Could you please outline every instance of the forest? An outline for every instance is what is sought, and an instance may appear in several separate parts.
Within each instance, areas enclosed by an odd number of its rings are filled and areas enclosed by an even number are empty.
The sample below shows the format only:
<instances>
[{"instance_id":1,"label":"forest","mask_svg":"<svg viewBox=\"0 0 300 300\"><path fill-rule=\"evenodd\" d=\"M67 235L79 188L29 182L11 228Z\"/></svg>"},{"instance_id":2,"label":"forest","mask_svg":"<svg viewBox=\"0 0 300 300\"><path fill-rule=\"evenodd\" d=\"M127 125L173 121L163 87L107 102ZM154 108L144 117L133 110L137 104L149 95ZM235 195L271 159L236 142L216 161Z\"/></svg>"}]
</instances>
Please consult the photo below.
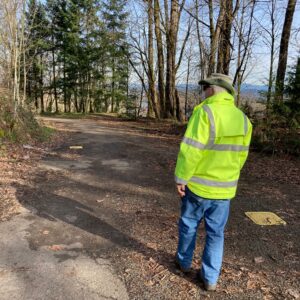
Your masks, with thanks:
<instances>
[{"instance_id":1,"label":"forest","mask_svg":"<svg viewBox=\"0 0 300 300\"><path fill-rule=\"evenodd\" d=\"M243 84L253 81L257 90L250 98L263 104L263 117L257 118L254 113L252 118L258 129L258 140L273 143L283 131L296 131L299 127L299 72L300 67L299 52L299 22L295 16L299 10L296 0L283 1L273 0L268 1L242 0L233 1L193 0L172 1L86 0L71 1L3 0L0 6L1 25L0 32L0 79L2 115L0 125L4 135L13 126L17 111L23 109L39 113L114 113L132 118L145 117L160 119L170 119L181 122L186 121L194 105L201 101L197 82L215 72L231 75L236 91L236 104L251 115L248 98L243 97ZM13 116L6 116L4 110L13 111ZM261 85L265 89L258 91Z\"/></svg>"}]
</instances>

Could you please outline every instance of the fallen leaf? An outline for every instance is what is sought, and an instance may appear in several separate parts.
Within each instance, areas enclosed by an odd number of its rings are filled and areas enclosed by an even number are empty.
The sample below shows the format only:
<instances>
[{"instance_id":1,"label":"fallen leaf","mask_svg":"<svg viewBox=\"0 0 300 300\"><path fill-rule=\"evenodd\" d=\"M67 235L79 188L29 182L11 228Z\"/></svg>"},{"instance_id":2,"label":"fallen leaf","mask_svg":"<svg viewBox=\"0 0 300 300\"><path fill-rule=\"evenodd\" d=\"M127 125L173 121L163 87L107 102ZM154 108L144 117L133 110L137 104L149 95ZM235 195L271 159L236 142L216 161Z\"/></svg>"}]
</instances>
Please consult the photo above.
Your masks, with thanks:
<instances>
[{"instance_id":1,"label":"fallen leaf","mask_svg":"<svg viewBox=\"0 0 300 300\"><path fill-rule=\"evenodd\" d=\"M264 262L264 258L262 257L255 257L254 260L255 263L263 263Z\"/></svg>"},{"instance_id":2,"label":"fallen leaf","mask_svg":"<svg viewBox=\"0 0 300 300\"><path fill-rule=\"evenodd\" d=\"M289 289L288 288L287 293L293 297L295 298L293 299L299 299L300 296L298 291L294 289Z\"/></svg>"},{"instance_id":3,"label":"fallen leaf","mask_svg":"<svg viewBox=\"0 0 300 300\"><path fill-rule=\"evenodd\" d=\"M148 281L146 281L145 284L147 286L152 286L156 283L151 280Z\"/></svg>"},{"instance_id":4,"label":"fallen leaf","mask_svg":"<svg viewBox=\"0 0 300 300\"><path fill-rule=\"evenodd\" d=\"M247 283L247 289L255 289L256 287L256 282L252 280L248 280Z\"/></svg>"},{"instance_id":5,"label":"fallen leaf","mask_svg":"<svg viewBox=\"0 0 300 300\"><path fill-rule=\"evenodd\" d=\"M53 246L49 246L49 249L53 251L59 251L63 250L63 247L59 245L51 245Z\"/></svg>"},{"instance_id":6,"label":"fallen leaf","mask_svg":"<svg viewBox=\"0 0 300 300\"><path fill-rule=\"evenodd\" d=\"M145 245L149 248L156 250L158 249L157 243L148 243Z\"/></svg>"},{"instance_id":7,"label":"fallen leaf","mask_svg":"<svg viewBox=\"0 0 300 300\"><path fill-rule=\"evenodd\" d=\"M34 149L34 147L30 145L23 145L23 148L26 149Z\"/></svg>"}]
</instances>

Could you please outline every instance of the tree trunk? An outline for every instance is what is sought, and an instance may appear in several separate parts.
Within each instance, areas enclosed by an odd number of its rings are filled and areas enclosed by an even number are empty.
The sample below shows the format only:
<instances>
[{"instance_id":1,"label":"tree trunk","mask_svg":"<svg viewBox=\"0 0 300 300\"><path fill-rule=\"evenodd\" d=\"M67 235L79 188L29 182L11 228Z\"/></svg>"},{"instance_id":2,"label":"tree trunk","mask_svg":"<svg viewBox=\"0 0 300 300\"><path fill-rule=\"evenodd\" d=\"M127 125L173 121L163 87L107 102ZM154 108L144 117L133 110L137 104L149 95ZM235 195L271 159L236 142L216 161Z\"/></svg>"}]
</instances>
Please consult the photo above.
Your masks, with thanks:
<instances>
[{"instance_id":1,"label":"tree trunk","mask_svg":"<svg viewBox=\"0 0 300 300\"><path fill-rule=\"evenodd\" d=\"M55 102L55 113L58 113L58 99L57 94L56 77L56 70L55 53L54 37L54 33L52 31L52 51L51 49L52 55L52 63L53 81L54 96Z\"/></svg>"},{"instance_id":2,"label":"tree trunk","mask_svg":"<svg viewBox=\"0 0 300 300\"><path fill-rule=\"evenodd\" d=\"M180 99L179 94L177 89L175 87L175 91L176 105L176 119L181 122L182 120L183 122L182 108L181 110Z\"/></svg>"},{"instance_id":3,"label":"tree trunk","mask_svg":"<svg viewBox=\"0 0 300 300\"><path fill-rule=\"evenodd\" d=\"M241 80L241 65L242 57L241 59L242 52L241 54L243 35L244 17L245 9L244 0L243 1L242 6L241 17L238 21L240 25L240 30L238 33L238 47L237 68L236 75L234 79L234 84L236 83L237 89L236 102L238 108L240 105L240 100Z\"/></svg>"},{"instance_id":4,"label":"tree trunk","mask_svg":"<svg viewBox=\"0 0 300 300\"><path fill-rule=\"evenodd\" d=\"M111 113L115 112L114 111L115 95L115 59L113 56L112 63L112 76L111 93Z\"/></svg>"},{"instance_id":5,"label":"tree trunk","mask_svg":"<svg viewBox=\"0 0 300 300\"><path fill-rule=\"evenodd\" d=\"M200 79L204 79L204 78L206 75L206 63L204 57L204 48L203 43L201 38L200 29L200 25L199 27L200 22L197 21L196 24L197 36L199 52L199 63L200 75ZM196 0L196 15L198 15L198 12L199 0Z\"/></svg>"},{"instance_id":6,"label":"tree trunk","mask_svg":"<svg viewBox=\"0 0 300 300\"><path fill-rule=\"evenodd\" d=\"M38 112L39 106L38 101L38 97L37 93L38 89L37 83L38 81L37 70L36 61L34 61L34 83L33 87L35 100L35 107L37 112Z\"/></svg>"},{"instance_id":7,"label":"tree trunk","mask_svg":"<svg viewBox=\"0 0 300 300\"><path fill-rule=\"evenodd\" d=\"M160 114L156 99L155 75L154 74L154 60L153 39L153 17L154 13L153 6L153 2L152 0L148 0L148 66L149 88L149 95L151 103L152 108L155 114L155 117L159 119L160 118ZM149 112L150 114L150 109Z\"/></svg>"},{"instance_id":8,"label":"tree trunk","mask_svg":"<svg viewBox=\"0 0 300 300\"><path fill-rule=\"evenodd\" d=\"M40 75L40 94L41 110L42 115L44 112L44 99L43 82L43 56L41 53L40 58L40 66L41 70Z\"/></svg>"},{"instance_id":9,"label":"tree trunk","mask_svg":"<svg viewBox=\"0 0 300 300\"><path fill-rule=\"evenodd\" d=\"M288 5L286 11L285 19L283 27L280 46L279 59L277 71L276 84L276 101L279 103L283 101L284 85L287 63L288 49L291 30L292 22L296 4L297 0L289 0Z\"/></svg>"},{"instance_id":10,"label":"tree trunk","mask_svg":"<svg viewBox=\"0 0 300 300\"><path fill-rule=\"evenodd\" d=\"M62 51L64 51L63 58L63 86L64 108L64 113L68 112L67 111L67 104L66 100L67 102L66 87L66 75L65 58L65 49Z\"/></svg>"},{"instance_id":11,"label":"tree trunk","mask_svg":"<svg viewBox=\"0 0 300 300\"><path fill-rule=\"evenodd\" d=\"M190 54L188 58L187 71L186 85L185 94L185 108L184 106L185 112L185 120L187 115L187 110L188 94L189 79L190 73L190 66L191 56Z\"/></svg>"},{"instance_id":12,"label":"tree trunk","mask_svg":"<svg viewBox=\"0 0 300 300\"><path fill-rule=\"evenodd\" d=\"M271 48L270 61L269 78L268 83L267 102L267 114L269 110L271 105L271 101L273 82L273 67L274 63L275 43L275 0L272 0L271 17Z\"/></svg>"},{"instance_id":13,"label":"tree trunk","mask_svg":"<svg viewBox=\"0 0 300 300\"><path fill-rule=\"evenodd\" d=\"M218 57L217 73L222 73L228 75L229 73L230 60L231 48L231 34L233 17L233 5L232 0L227 0L225 1L221 1L224 2L225 13L224 16L224 21L221 28L219 40Z\"/></svg>"},{"instance_id":14,"label":"tree trunk","mask_svg":"<svg viewBox=\"0 0 300 300\"><path fill-rule=\"evenodd\" d=\"M74 88L74 105L77 113L81 112L80 111L80 109L78 105L78 95L77 84Z\"/></svg>"},{"instance_id":15,"label":"tree trunk","mask_svg":"<svg viewBox=\"0 0 300 300\"><path fill-rule=\"evenodd\" d=\"M167 26L168 30L166 34L167 42L167 59L166 82L165 92L166 102L166 106L165 117L176 117L176 112L179 108L176 109L176 104L180 104L179 103L176 98L176 64L175 60L176 58L176 49L178 33L178 29L180 17L181 12L179 3L175 0L171 1L171 12L170 19ZM183 3L180 5L184 5L184 1Z\"/></svg>"},{"instance_id":16,"label":"tree trunk","mask_svg":"<svg viewBox=\"0 0 300 300\"><path fill-rule=\"evenodd\" d=\"M26 96L27 82L27 76L26 59L26 50L24 47L23 52L23 74L24 72L23 79L23 104L27 103L26 102L26 98L27 94Z\"/></svg>"},{"instance_id":17,"label":"tree trunk","mask_svg":"<svg viewBox=\"0 0 300 300\"><path fill-rule=\"evenodd\" d=\"M219 14L216 25L216 28L214 28L213 13L213 1L209 0L209 9L210 29L210 55L209 62L208 75L210 75L215 72L216 66L216 56L221 29L223 25L225 12L225 8L224 1L220 1L220 7Z\"/></svg>"},{"instance_id":18,"label":"tree trunk","mask_svg":"<svg viewBox=\"0 0 300 300\"><path fill-rule=\"evenodd\" d=\"M160 113L160 117L164 117L163 116L165 109L165 105L164 74L164 57L163 48L162 35L160 25L161 24L160 19L160 11L159 0L154 0L154 14L155 26L155 30L157 45L158 70L158 87L159 93Z\"/></svg>"}]
</instances>

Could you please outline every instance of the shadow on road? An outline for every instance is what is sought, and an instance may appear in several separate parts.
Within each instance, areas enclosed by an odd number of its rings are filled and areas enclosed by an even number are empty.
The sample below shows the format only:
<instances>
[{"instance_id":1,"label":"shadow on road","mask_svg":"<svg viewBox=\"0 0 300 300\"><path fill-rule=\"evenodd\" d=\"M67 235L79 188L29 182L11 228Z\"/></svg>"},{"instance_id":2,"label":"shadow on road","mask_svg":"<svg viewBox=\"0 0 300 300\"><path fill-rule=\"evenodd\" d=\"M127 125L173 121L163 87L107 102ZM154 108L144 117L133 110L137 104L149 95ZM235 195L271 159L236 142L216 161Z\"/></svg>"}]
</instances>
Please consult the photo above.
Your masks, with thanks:
<instances>
[{"instance_id":1,"label":"shadow on road","mask_svg":"<svg viewBox=\"0 0 300 300\"><path fill-rule=\"evenodd\" d=\"M130 231L127 225L121 230L117 228L98 216L96 214L94 209L73 199L55 194L45 190L43 187L31 188L33 187L16 184L17 196L19 202L33 212L38 216L53 222L58 221L58 220L83 230L88 233L98 236L111 242L116 246L108 250L117 252L120 248L139 253L148 259L153 259L159 264L163 266L171 272L177 275L183 275L175 268L174 261L174 256L164 251L151 248L131 236L126 230ZM182 279L193 282L197 282L193 274L189 277L185 277ZM125 216L120 216L118 212L115 211L113 216L110 217L113 219L117 219ZM69 216L76 216L75 220L70 221ZM130 220L130 213L128 216ZM67 259L71 258L69 255Z\"/></svg>"}]
</instances>

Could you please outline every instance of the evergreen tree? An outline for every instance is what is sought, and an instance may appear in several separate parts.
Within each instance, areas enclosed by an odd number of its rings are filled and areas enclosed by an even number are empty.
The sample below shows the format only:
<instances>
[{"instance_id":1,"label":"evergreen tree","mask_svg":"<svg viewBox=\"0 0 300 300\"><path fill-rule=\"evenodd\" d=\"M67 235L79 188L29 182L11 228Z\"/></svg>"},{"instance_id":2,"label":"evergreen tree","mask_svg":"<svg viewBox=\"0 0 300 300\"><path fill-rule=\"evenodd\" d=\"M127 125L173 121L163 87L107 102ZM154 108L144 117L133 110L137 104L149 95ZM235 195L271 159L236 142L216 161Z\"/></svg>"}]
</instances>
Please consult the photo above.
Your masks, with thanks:
<instances>
[{"instance_id":1,"label":"evergreen tree","mask_svg":"<svg viewBox=\"0 0 300 300\"><path fill-rule=\"evenodd\" d=\"M300 91L300 57L299 57L296 64L288 74L288 78L287 83L285 87L285 95L287 96L282 103L275 102L273 105L273 110L278 117L282 120L283 127L294 129L299 129L300 125L300 97L299 99Z\"/></svg>"},{"instance_id":2,"label":"evergreen tree","mask_svg":"<svg viewBox=\"0 0 300 300\"><path fill-rule=\"evenodd\" d=\"M44 60L44 55L47 50L48 45L47 41L49 36L48 25L44 6L39 2L35 0L30 0L28 4L26 15L26 28L28 39L29 46L26 57L26 61L28 62L27 79L27 90L29 101L34 100L36 109L40 109L43 114L44 110L44 71L45 67ZM39 98L40 100L40 106L39 103Z\"/></svg>"},{"instance_id":3,"label":"evergreen tree","mask_svg":"<svg viewBox=\"0 0 300 300\"><path fill-rule=\"evenodd\" d=\"M289 72L288 76L288 80L287 84L286 91L289 97L292 102L298 102L300 105L300 57L298 57L296 65L294 67L291 72Z\"/></svg>"},{"instance_id":4,"label":"evergreen tree","mask_svg":"<svg viewBox=\"0 0 300 300\"><path fill-rule=\"evenodd\" d=\"M27 88L31 99L35 99L37 108L41 102L42 111L44 110L43 97L46 88L43 76L45 67L50 77L46 79L49 83L47 92L50 93L55 102L55 110L57 113L59 104L62 100L64 107L64 112L70 112L75 110L79 112L108 111L110 105L113 112L119 109L121 102L125 100L128 94L128 52L126 44L126 22L127 14L125 10L126 1L109 0L105 2L98 0L47 0L45 7L36 0L31 0L28 7L27 22L31 31L32 47L28 53L28 58L34 59L30 73L30 83ZM49 111L52 111L53 99L48 106Z\"/></svg>"},{"instance_id":5,"label":"evergreen tree","mask_svg":"<svg viewBox=\"0 0 300 300\"><path fill-rule=\"evenodd\" d=\"M111 112L117 111L122 100L125 100L127 92L128 72L127 56L126 37L125 28L126 30L126 21L128 14L125 10L127 0L108 0L104 5L103 13L104 21L107 31L107 39L108 43L107 48L110 58L109 64L111 76L111 89L110 93L111 103Z\"/></svg>"}]
</instances>

